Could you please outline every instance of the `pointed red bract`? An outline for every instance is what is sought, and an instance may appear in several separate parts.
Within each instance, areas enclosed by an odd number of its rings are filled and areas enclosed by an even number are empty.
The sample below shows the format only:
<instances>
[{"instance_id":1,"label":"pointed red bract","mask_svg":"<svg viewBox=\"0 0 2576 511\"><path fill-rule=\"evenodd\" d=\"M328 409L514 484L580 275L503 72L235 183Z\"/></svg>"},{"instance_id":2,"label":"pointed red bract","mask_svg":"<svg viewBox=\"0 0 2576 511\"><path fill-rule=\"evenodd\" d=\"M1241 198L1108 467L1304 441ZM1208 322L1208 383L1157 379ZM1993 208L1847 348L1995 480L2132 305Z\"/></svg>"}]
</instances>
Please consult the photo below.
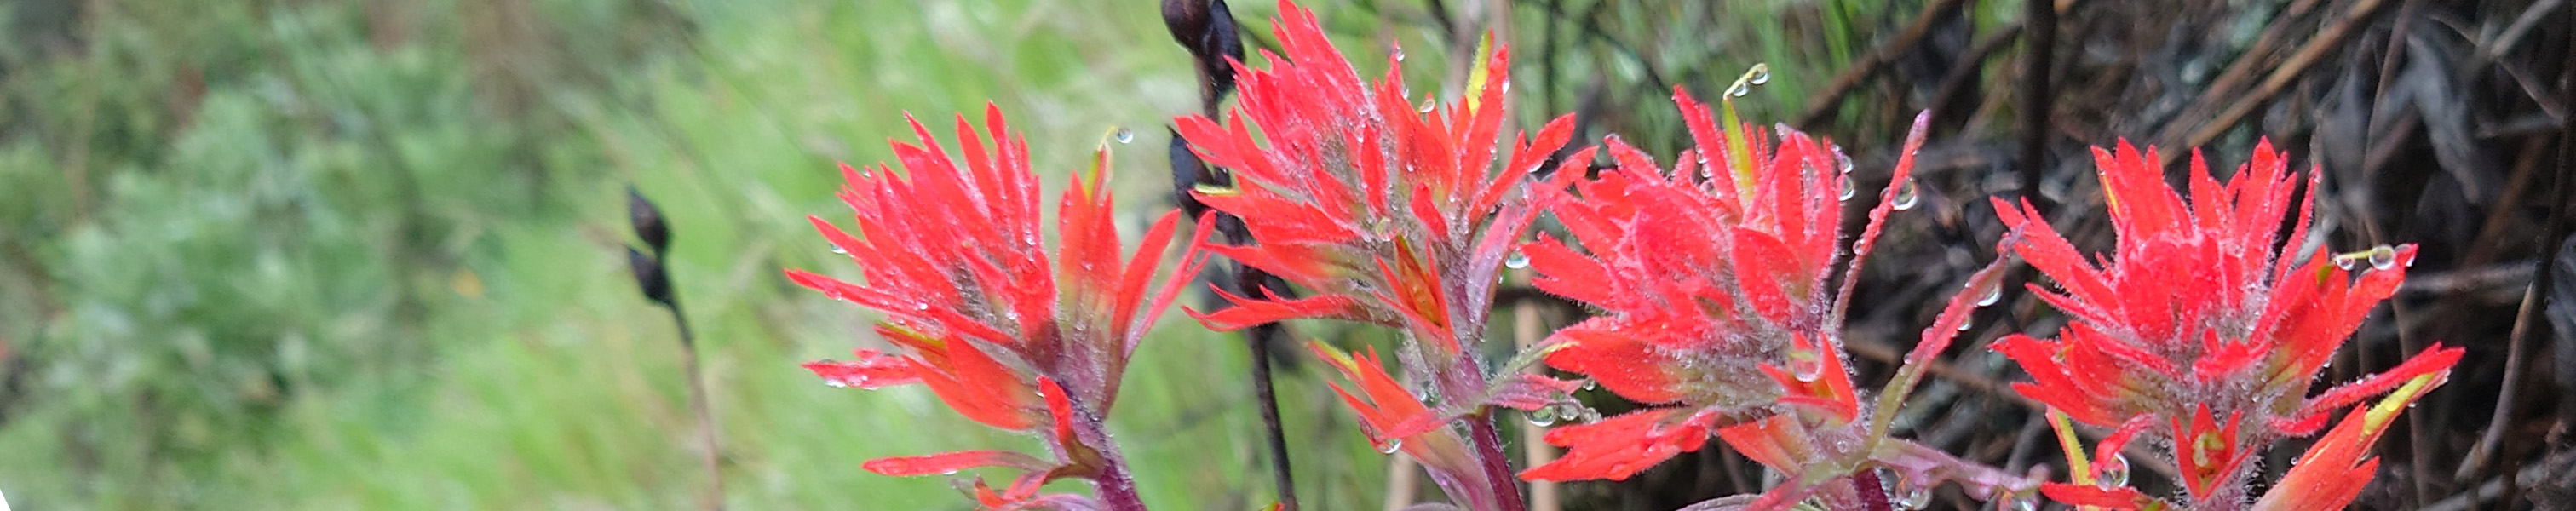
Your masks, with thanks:
<instances>
[{"instance_id":1,"label":"pointed red bract","mask_svg":"<svg viewBox=\"0 0 2576 511\"><path fill-rule=\"evenodd\" d=\"M1550 342L1563 344L1544 358L1554 368L1589 375L1613 393L1643 403L1680 405L1559 430L1546 440L1570 449L1562 460L1523 472L1523 478L1557 480L1625 477L1674 455L1697 449L1713 431L1741 451L1784 472L1800 472L1811 429L1849 426L1859 413L1859 400L1842 360L1840 308L1849 289L1832 287L1842 218L1847 158L1829 142L1787 129L1772 135L1746 124L1722 130L1710 109L1677 90L1674 98L1698 147L1682 153L1668 172L1645 154L1613 138L1603 147L1615 165L1587 181L1570 172L1538 193L1584 250L1548 236L1523 246L1540 289L1601 309L1601 314L1557 332ZM1919 146L1923 127L1919 121L1872 221L1855 246L1865 250L1911 171L1911 148ZM1569 161L1589 161L1594 153L1584 150ZM1736 417L1718 426L1713 417ZM1667 417L1693 418L1672 425Z\"/></svg>"},{"instance_id":2,"label":"pointed red bract","mask_svg":"<svg viewBox=\"0 0 2576 511\"><path fill-rule=\"evenodd\" d=\"M1107 183L1110 165L1105 147L1070 182L1057 207L1058 250L1052 256L1040 242L1037 180L1029 165L1026 142L1013 136L998 109L987 105L985 135L959 115L956 130L962 165L918 121L911 123L918 143L893 143L903 174L883 164L867 171L842 166L847 183L839 197L855 211L856 230L846 231L818 217L811 220L827 241L859 266L863 280L855 283L800 270L786 270L790 281L886 314L875 330L897 353L859 350L855 361L817 361L804 366L833 386L871 388L921 383L958 414L993 427L1044 435L1052 441L1052 461L1009 451L968 451L873 460L864 468L888 475L931 475L992 465L1028 471L1009 490L997 493L977 482L975 496L989 509L1021 509L1081 497L1037 495L1037 486L1052 478L1093 476L1117 462L1105 434L1081 434L1100 429L1132 350L1188 279L1171 277L1157 290L1149 287L1177 225L1177 213L1165 214L1123 265ZM1194 275L1201 260L1194 249L1173 275Z\"/></svg>"},{"instance_id":3,"label":"pointed red bract","mask_svg":"<svg viewBox=\"0 0 2576 511\"><path fill-rule=\"evenodd\" d=\"M2113 253L2090 261L2026 204L1993 202L2005 225L2026 232L2010 248L2057 284L2029 286L2042 300L2075 319L2050 340L2016 335L1992 345L2030 373L2032 381L2013 385L2021 394L2061 410L2077 421L2107 427L2144 420L2169 425L2166 438L2193 503L2243 499L2250 458L2277 439L2313 434L2332 410L2385 392L2410 379L2447 370L2460 357L2460 349L2435 346L2382 373L2310 398L2306 389L2373 307L2394 294L2416 254L2413 245L2383 246L2358 254L2297 253L2310 225L2316 180L2310 176L2304 199L2282 156L2266 140L2225 184L2214 178L2197 152L2191 157L2188 200L2167 183L2152 148L2142 151L2123 142L2115 149L2094 152L2117 243Z\"/></svg>"}]
</instances>

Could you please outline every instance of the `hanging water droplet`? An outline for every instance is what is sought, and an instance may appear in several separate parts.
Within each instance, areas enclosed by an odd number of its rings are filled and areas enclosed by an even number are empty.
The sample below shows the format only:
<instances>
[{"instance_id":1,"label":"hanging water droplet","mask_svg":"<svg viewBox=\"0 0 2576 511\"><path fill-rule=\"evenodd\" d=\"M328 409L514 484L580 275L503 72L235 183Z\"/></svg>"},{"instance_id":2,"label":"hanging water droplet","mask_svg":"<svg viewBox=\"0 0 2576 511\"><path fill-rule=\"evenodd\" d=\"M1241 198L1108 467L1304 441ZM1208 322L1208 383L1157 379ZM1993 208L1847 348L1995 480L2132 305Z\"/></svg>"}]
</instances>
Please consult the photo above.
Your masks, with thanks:
<instances>
[{"instance_id":1,"label":"hanging water droplet","mask_svg":"<svg viewBox=\"0 0 2576 511\"><path fill-rule=\"evenodd\" d=\"M1504 266L1513 269L1522 269L1528 267L1530 263L1529 259L1522 251L1515 250L1509 254L1503 262Z\"/></svg>"},{"instance_id":2,"label":"hanging water droplet","mask_svg":"<svg viewBox=\"0 0 2576 511\"><path fill-rule=\"evenodd\" d=\"M1963 332L1970 330L1973 325L1973 320L1963 319L1956 328L1956 330Z\"/></svg>"},{"instance_id":3,"label":"hanging water droplet","mask_svg":"<svg viewBox=\"0 0 2576 511\"><path fill-rule=\"evenodd\" d=\"M2357 265L2357 258L2350 254L2340 254L2331 258L2333 263L2338 269L2347 270L2353 270Z\"/></svg>"},{"instance_id":4,"label":"hanging water droplet","mask_svg":"<svg viewBox=\"0 0 2576 511\"><path fill-rule=\"evenodd\" d=\"M1930 503L1931 497L1930 485L1919 484L1901 474L1891 473L1884 480L1890 499L1890 505L1896 508L1909 511L1921 509Z\"/></svg>"},{"instance_id":5,"label":"hanging water droplet","mask_svg":"<svg viewBox=\"0 0 2576 511\"><path fill-rule=\"evenodd\" d=\"M1740 83L1729 87L1727 94L1732 97L1743 97L1749 94L1750 86Z\"/></svg>"},{"instance_id":6,"label":"hanging water droplet","mask_svg":"<svg viewBox=\"0 0 2576 511\"><path fill-rule=\"evenodd\" d=\"M846 388L850 386L846 381L840 379L828 378L824 380L827 386L837 388Z\"/></svg>"},{"instance_id":7,"label":"hanging water droplet","mask_svg":"<svg viewBox=\"0 0 2576 511\"><path fill-rule=\"evenodd\" d=\"M831 253L839 255L847 255L848 251L842 246L835 244L830 244L828 247Z\"/></svg>"},{"instance_id":8,"label":"hanging water droplet","mask_svg":"<svg viewBox=\"0 0 2576 511\"><path fill-rule=\"evenodd\" d=\"M1748 84L1759 85L1766 84L1771 78L1771 74L1768 70L1766 65L1758 64L1752 68L1747 79Z\"/></svg>"},{"instance_id":9,"label":"hanging water droplet","mask_svg":"<svg viewBox=\"0 0 2576 511\"><path fill-rule=\"evenodd\" d=\"M2374 269L2383 271L2393 269L2396 265L2396 252L2392 247L2385 245L2379 245L2371 249L2368 254L2368 260Z\"/></svg>"},{"instance_id":10,"label":"hanging water droplet","mask_svg":"<svg viewBox=\"0 0 2576 511\"><path fill-rule=\"evenodd\" d=\"M2018 494L2007 493L1998 495L1994 501L1996 511L2035 511L2036 504L2032 500L2023 498Z\"/></svg>"},{"instance_id":11,"label":"hanging water droplet","mask_svg":"<svg viewBox=\"0 0 2576 511\"><path fill-rule=\"evenodd\" d=\"M1401 449L1401 439L1390 439L1383 442L1375 442L1375 446L1378 452L1382 454L1393 454Z\"/></svg>"},{"instance_id":12,"label":"hanging water droplet","mask_svg":"<svg viewBox=\"0 0 2576 511\"><path fill-rule=\"evenodd\" d=\"M1839 171L1847 174L1853 171L1856 167L1852 159L1846 154L1837 149L1834 152Z\"/></svg>"},{"instance_id":13,"label":"hanging water droplet","mask_svg":"<svg viewBox=\"0 0 2576 511\"><path fill-rule=\"evenodd\" d=\"M1991 306L1999 302L2002 289L2000 286L1988 287L1976 300L1975 305L1980 307Z\"/></svg>"},{"instance_id":14,"label":"hanging water droplet","mask_svg":"<svg viewBox=\"0 0 2576 511\"><path fill-rule=\"evenodd\" d=\"M1596 388L1597 384L1595 380L1589 379L1584 379L1581 384L1580 389L1585 390L1592 390Z\"/></svg>"},{"instance_id":15,"label":"hanging water droplet","mask_svg":"<svg viewBox=\"0 0 2576 511\"><path fill-rule=\"evenodd\" d=\"M1118 127L1113 132L1112 137L1115 141L1121 144L1127 144L1132 142L1134 137L1134 131L1125 127Z\"/></svg>"},{"instance_id":16,"label":"hanging water droplet","mask_svg":"<svg viewBox=\"0 0 2576 511\"><path fill-rule=\"evenodd\" d=\"M1423 113L1427 114L1435 111L1437 106L1437 100L1430 98L1426 98L1419 108L1419 113Z\"/></svg>"},{"instance_id":17,"label":"hanging water droplet","mask_svg":"<svg viewBox=\"0 0 2576 511\"><path fill-rule=\"evenodd\" d=\"M1912 179L1908 179L1900 184L1891 200L1892 207L1896 210L1909 210L1919 202L1920 195L1916 185Z\"/></svg>"},{"instance_id":18,"label":"hanging water droplet","mask_svg":"<svg viewBox=\"0 0 2576 511\"><path fill-rule=\"evenodd\" d=\"M1554 413L1559 421L1573 421L1586 415L1587 410L1579 405L1571 403L1563 403L1553 407Z\"/></svg>"},{"instance_id":19,"label":"hanging water droplet","mask_svg":"<svg viewBox=\"0 0 2576 511\"><path fill-rule=\"evenodd\" d=\"M1838 183L1839 188L1838 195L1838 200L1843 200L1847 201L1855 196L1858 186L1854 179L1847 174L1840 177Z\"/></svg>"},{"instance_id":20,"label":"hanging water droplet","mask_svg":"<svg viewBox=\"0 0 2576 511\"><path fill-rule=\"evenodd\" d=\"M2116 452L2098 461L2099 465L2096 469L2096 485L2103 488L2126 486L2130 472L2128 464L2123 456Z\"/></svg>"},{"instance_id":21,"label":"hanging water droplet","mask_svg":"<svg viewBox=\"0 0 2576 511\"><path fill-rule=\"evenodd\" d=\"M1539 427L1548 427L1554 425L1558 419L1557 415L1552 407L1543 407L1539 409L1527 411L1524 414L1529 424Z\"/></svg>"}]
</instances>

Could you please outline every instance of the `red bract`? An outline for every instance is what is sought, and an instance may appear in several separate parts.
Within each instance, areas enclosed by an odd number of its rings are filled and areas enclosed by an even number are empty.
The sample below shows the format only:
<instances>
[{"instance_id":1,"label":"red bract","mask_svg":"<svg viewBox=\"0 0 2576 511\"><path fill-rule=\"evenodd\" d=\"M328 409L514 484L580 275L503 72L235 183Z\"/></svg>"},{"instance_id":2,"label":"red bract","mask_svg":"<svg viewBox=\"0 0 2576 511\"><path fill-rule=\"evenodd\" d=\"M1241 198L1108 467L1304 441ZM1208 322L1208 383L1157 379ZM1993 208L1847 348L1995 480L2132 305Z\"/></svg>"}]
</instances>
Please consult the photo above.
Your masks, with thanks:
<instances>
[{"instance_id":1,"label":"red bract","mask_svg":"<svg viewBox=\"0 0 2576 511\"><path fill-rule=\"evenodd\" d=\"M888 475L925 475L983 466L1016 467L1029 472L1007 492L978 491L986 507L1009 508L1008 502L1054 501L1073 497L1036 495L1036 484L1059 477L1092 478L1103 484L1103 499L1133 498L1109 486L1129 484L1103 425L1131 351L1187 280L1172 278L1148 296L1149 284L1176 227L1177 212L1163 215L1123 266L1106 186L1110 167L1106 149L1096 153L1090 169L1073 178L1058 207L1059 252L1053 258L1040 243L1037 179L1029 167L1025 141L1012 136L999 110L988 105L989 146L960 115L956 122L962 169L918 121L911 123L920 145L892 144L906 172L900 176L884 165L865 172L842 166L847 185L839 195L856 213L856 236L818 217L810 219L827 240L861 267L864 285L797 270L785 272L795 283L886 313L875 331L899 349L895 354L860 349L856 361L817 361L804 366L833 385L872 388L921 382L962 415L993 427L1047 435L1053 460L1008 451L975 451L873 460L864 468ZM1175 275L1194 275L1200 259L1193 249Z\"/></svg>"},{"instance_id":2,"label":"red bract","mask_svg":"<svg viewBox=\"0 0 2576 511\"><path fill-rule=\"evenodd\" d=\"M1204 163L1231 170L1239 188L1197 190L1196 197L1212 208L1241 217L1255 243L1209 248L1304 289L1307 299L1254 299L1218 291L1234 307L1196 315L1206 326L1225 331L1299 317L1339 319L1397 327L1407 334L1405 373L1423 389L1406 391L1374 364L1338 363L1370 399L1354 400L1379 444L1404 443L1407 453L1464 443L1450 420L1473 415L1470 428L1493 429L1482 417L1490 404L1533 405L1529 400L1497 402L1495 396L1526 395L1525 384L1564 385L1530 378L1489 382L1474 346L1484 335L1496 277L1513 244L1538 211L1523 191L1528 176L1572 136L1572 116L1556 118L1532 137L1519 137L1495 169L1508 85L1508 50L1497 48L1468 82L1463 100L1425 108L1413 105L1393 57L1383 80L1366 84L1319 28L1313 13L1283 0L1274 30L1284 56L1265 51L1270 68L1258 69L1236 62L1242 98L1224 125L1200 116L1179 118L1177 129ZM1495 460L1432 456L1422 460L1443 489L1468 509L1498 509L1495 499L1517 498ZM1397 392L1440 397L1434 406L1394 404Z\"/></svg>"},{"instance_id":3,"label":"red bract","mask_svg":"<svg viewBox=\"0 0 2576 511\"><path fill-rule=\"evenodd\" d=\"M1997 342L1994 348L2021 364L2034 380L2014 388L2087 424L2167 433L2192 503L2233 507L2243 502L2247 460L2274 440L2316 433L2334 411L2421 376L2444 371L2459 359L2460 350L2437 345L2383 373L2309 398L2305 389L2372 308L2395 292L2415 254L2414 246L2380 247L2364 254L2287 256L2308 233L2315 177L2286 238L2279 236L2298 188L2283 159L2266 140L2229 183L2218 184L2196 153L2191 161L2189 202L2166 184L2152 151L2142 153L2124 142L2115 151L2096 150L2096 160L2117 238L2116 251L2102 263L2089 263L2029 206L1994 202L2005 224L2028 231L2012 248L2063 289L2030 286L2044 300L2075 319L2052 340L2017 335Z\"/></svg>"},{"instance_id":4,"label":"red bract","mask_svg":"<svg viewBox=\"0 0 2576 511\"><path fill-rule=\"evenodd\" d=\"M1766 143L1761 130L1735 123L1730 104L1721 126L1706 107L1677 90L1675 97L1698 148L1681 153L1669 174L1641 152L1614 139L1606 146L1616 165L1593 180L1573 183L1573 195L1549 186L1544 200L1585 250L1545 237L1524 247L1540 289L1597 307L1603 314L1557 332L1552 340L1564 344L1545 359L1559 369L1589 375L1620 396L1657 406L1600 422L1557 428L1545 440L1571 449L1561 460L1525 471L1521 477L1534 480L1621 479L1701 444L1712 430L1744 454L1789 474L1806 474L1809 465L1865 458L1869 442L1851 441L1863 432L1849 427L1862 411L1843 361L1841 325L1851 288L1829 285L1838 267L1856 273L1887 214L1905 202L1913 152L1922 143L1923 123L1918 121L1849 263L1837 266L1843 198L1849 197L1848 159L1828 142L1783 128L1776 146ZM1947 324L1926 331L1926 345L1945 344L1972 306L1960 303ZM1569 161L1591 161L1589 149Z\"/></svg>"}]
</instances>

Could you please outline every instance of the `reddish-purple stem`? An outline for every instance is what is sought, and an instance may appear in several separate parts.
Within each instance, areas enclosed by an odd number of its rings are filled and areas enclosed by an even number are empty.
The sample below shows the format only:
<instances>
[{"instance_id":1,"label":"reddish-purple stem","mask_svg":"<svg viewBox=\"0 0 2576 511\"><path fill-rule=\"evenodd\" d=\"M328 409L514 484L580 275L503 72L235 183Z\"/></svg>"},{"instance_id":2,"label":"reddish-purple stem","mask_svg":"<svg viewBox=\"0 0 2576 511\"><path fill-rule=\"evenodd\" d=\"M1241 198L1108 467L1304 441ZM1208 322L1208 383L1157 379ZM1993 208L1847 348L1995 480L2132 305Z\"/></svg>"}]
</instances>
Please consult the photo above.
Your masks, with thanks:
<instances>
[{"instance_id":1,"label":"reddish-purple stem","mask_svg":"<svg viewBox=\"0 0 2576 511\"><path fill-rule=\"evenodd\" d=\"M1493 414L1491 411L1467 417L1477 454L1491 484L1491 488L1501 506L1503 511L1525 511L1524 498L1501 444L1498 431L1493 422Z\"/></svg>"}]
</instances>

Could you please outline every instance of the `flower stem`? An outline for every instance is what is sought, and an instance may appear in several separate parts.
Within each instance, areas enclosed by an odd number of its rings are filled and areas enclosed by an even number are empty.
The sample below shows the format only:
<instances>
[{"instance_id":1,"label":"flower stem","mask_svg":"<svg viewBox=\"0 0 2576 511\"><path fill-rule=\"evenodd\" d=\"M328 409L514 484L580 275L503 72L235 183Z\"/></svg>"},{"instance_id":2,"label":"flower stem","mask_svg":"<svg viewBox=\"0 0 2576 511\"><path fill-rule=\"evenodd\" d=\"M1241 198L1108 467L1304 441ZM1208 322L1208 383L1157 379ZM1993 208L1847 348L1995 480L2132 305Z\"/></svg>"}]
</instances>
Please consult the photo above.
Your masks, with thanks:
<instances>
[{"instance_id":1,"label":"flower stem","mask_svg":"<svg viewBox=\"0 0 2576 511\"><path fill-rule=\"evenodd\" d=\"M1145 507L1137 491L1134 480L1123 459L1115 442L1108 433L1102 420L1087 417L1077 421L1077 437L1085 444L1097 449L1102 459L1102 465L1094 480L1098 498L1108 511L1146 511Z\"/></svg>"},{"instance_id":2,"label":"flower stem","mask_svg":"<svg viewBox=\"0 0 2576 511\"><path fill-rule=\"evenodd\" d=\"M1509 466L1508 459L1502 447L1498 431L1493 422L1493 413L1489 410L1467 417L1477 456L1483 465L1493 492L1503 511L1525 511L1524 498Z\"/></svg>"}]
</instances>

